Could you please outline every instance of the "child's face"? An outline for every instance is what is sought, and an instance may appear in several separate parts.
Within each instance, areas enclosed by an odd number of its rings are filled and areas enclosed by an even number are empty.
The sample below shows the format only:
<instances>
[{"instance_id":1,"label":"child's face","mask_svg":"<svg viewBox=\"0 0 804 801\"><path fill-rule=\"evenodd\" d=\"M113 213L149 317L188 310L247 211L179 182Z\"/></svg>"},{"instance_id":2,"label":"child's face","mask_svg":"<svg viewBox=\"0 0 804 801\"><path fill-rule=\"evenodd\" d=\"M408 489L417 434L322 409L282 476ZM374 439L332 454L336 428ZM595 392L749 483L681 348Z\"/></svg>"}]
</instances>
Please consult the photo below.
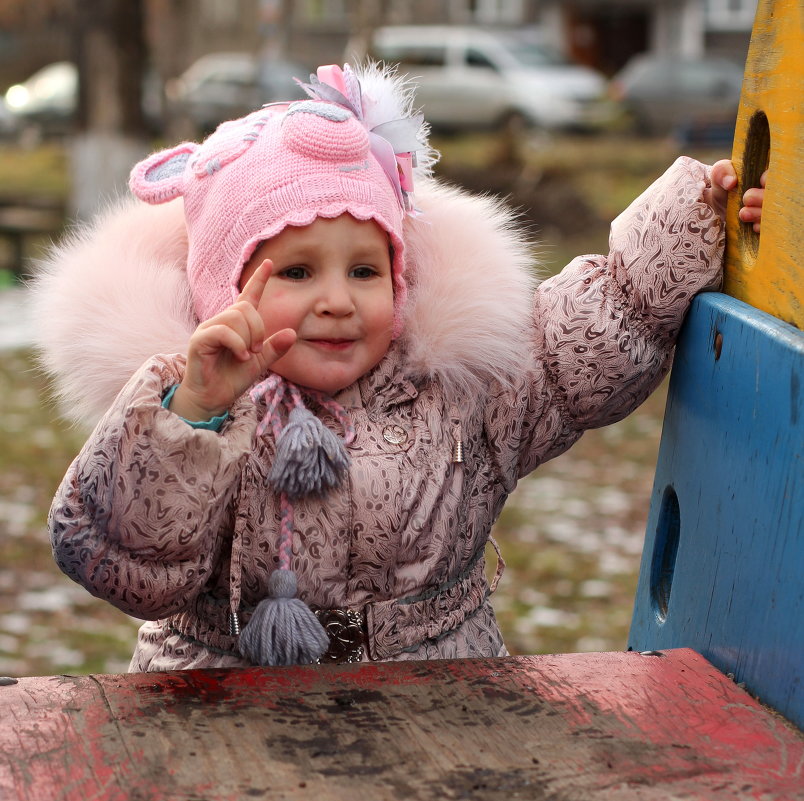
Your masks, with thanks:
<instances>
[{"instance_id":1,"label":"child's face","mask_svg":"<svg viewBox=\"0 0 804 801\"><path fill-rule=\"evenodd\" d=\"M332 395L348 386L375 366L387 351L391 341L394 314L391 258L387 234L374 221L359 221L347 214L331 219L319 218L306 227L289 227L259 246L247 264L240 281L241 290L259 264L268 258L274 263L258 309L266 325L266 337L284 328L293 328L299 337L289 351L272 365L271 370L291 381Z\"/></svg>"}]
</instances>

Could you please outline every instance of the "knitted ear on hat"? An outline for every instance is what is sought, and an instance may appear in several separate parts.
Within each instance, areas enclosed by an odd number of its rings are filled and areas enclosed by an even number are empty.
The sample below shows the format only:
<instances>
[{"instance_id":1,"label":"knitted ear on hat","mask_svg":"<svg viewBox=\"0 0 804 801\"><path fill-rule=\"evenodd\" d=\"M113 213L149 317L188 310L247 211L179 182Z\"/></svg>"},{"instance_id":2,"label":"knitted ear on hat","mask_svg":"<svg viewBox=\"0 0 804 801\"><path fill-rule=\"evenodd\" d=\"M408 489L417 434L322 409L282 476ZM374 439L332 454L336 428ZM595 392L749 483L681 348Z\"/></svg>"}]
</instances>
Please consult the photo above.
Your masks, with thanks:
<instances>
[{"instance_id":1,"label":"knitted ear on hat","mask_svg":"<svg viewBox=\"0 0 804 801\"><path fill-rule=\"evenodd\" d=\"M135 165L130 174L129 185L132 192L140 199L151 204L164 203L184 194L185 170L189 160L199 150L198 143L186 142L169 149L157 152Z\"/></svg>"}]
</instances>

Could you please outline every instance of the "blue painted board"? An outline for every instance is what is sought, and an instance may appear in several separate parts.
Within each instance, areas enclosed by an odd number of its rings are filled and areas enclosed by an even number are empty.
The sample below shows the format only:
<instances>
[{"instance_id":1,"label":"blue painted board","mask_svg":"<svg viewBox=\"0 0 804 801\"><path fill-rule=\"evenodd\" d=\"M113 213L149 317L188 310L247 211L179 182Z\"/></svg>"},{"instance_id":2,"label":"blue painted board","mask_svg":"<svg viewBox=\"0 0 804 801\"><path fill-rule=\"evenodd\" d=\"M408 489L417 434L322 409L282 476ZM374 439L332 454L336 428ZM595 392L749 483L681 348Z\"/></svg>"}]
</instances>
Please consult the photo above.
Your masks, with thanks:
<instances>
[{"instance_id":1,"label":"blue painted board","mask_svg":"<svg viewBox=\"0 0 804 801\"><path fill-rule=\"evenodd\" d=\"M680 647L692 647L799 726L804 728L804 464L804 332L726 295L710 293L695 299L679 340L671 380L628 648L641 651Z\"/></svg>"}]
</instances>

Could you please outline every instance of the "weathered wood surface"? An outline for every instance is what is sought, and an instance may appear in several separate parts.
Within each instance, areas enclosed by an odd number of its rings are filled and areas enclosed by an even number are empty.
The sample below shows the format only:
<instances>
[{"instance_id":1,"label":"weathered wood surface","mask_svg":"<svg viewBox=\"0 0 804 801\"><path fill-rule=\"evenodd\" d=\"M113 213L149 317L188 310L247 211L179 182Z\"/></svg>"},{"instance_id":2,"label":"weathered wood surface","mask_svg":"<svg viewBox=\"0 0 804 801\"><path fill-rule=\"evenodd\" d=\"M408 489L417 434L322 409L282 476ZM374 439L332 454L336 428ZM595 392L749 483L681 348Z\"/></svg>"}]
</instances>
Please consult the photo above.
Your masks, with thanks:
<instances>
[{"instance_id":1,"label":"weathered wood surface","mask_svg":"<svg viewBox=\"0 0 804 801\"><path fill-rule=\"evenodd\" d=\"M647 799L755 799L787 801L804 798L804 738L693 652L681 649L658 656L618 653L293 668L204 671L108 676L27 678L0 690L0 798L24 801L282 799L484 799L616 800Z\"/></svg>"},{"instance_id":2,"label":"weathered wood surface","mask_svg":"<svg viewBox=\"0 0 804 801\"><path fill-rule=\"evenodd\" d=\"M710 294L696 298L679 341L670 386L629 642L635 650L692 647L725 672L730 672L764 701L804 728L804 432L804 333L723 294Z\"/></svg>"},{"instance_id":3,"label":"weathered wood surface","mask_svg":"<svg viewBox=\"0 0 804 801\"><path fill-rule=\"evenodd\" d=\"M804 330L804 265L801 255L804 250L804 88L804 10L801 0L759 0L746 66L732 156L741 184L730 200L728 214L728 233L724 292ZM758 184L760 174L769 164L769 177L763 210L762 233L758 238L748 226L739 222L737 215L742 191Z\"/></svg>"}]
</instances>

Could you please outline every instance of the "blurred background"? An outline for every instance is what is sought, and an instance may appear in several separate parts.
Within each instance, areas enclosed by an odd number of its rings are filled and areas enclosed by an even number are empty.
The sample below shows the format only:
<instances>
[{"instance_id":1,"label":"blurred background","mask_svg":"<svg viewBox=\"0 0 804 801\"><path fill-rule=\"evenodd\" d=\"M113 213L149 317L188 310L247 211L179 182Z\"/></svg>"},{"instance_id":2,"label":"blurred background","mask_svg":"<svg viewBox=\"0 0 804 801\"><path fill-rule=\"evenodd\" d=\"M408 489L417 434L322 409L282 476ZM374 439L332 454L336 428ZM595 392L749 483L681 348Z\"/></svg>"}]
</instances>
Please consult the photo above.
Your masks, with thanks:
<instances>
[{"instance_id":1,"label":"blurred background","mask_svg":"<svg viewBox=\"0 0 804 801\"><path fill-rule=\"evenodd\" d=\"M222 122L271 101L301 96L293 78L305 78L317 65L377 57L409 74L418 86L416 98L433 127L432 143L443 153L437 172L445 180L509 199L535 237L534 269L549 276L577 254L606 252L609 222L682 152L710 162L729 154L756 0L93 0L0 0L0 555L0 674L13 676L126 670L138 622L92 597L57 571L50 552L45 519L54 489L88 433L62 423L32 353L24 283L49 244L123 192L132 163L158 147L205 135ZM519 484L495 530L508 566L494 604L513 653L619 650L625 647L661 428L664 388L621 424L587 433L575 447Z\"/></svg>"}]
</instances>

